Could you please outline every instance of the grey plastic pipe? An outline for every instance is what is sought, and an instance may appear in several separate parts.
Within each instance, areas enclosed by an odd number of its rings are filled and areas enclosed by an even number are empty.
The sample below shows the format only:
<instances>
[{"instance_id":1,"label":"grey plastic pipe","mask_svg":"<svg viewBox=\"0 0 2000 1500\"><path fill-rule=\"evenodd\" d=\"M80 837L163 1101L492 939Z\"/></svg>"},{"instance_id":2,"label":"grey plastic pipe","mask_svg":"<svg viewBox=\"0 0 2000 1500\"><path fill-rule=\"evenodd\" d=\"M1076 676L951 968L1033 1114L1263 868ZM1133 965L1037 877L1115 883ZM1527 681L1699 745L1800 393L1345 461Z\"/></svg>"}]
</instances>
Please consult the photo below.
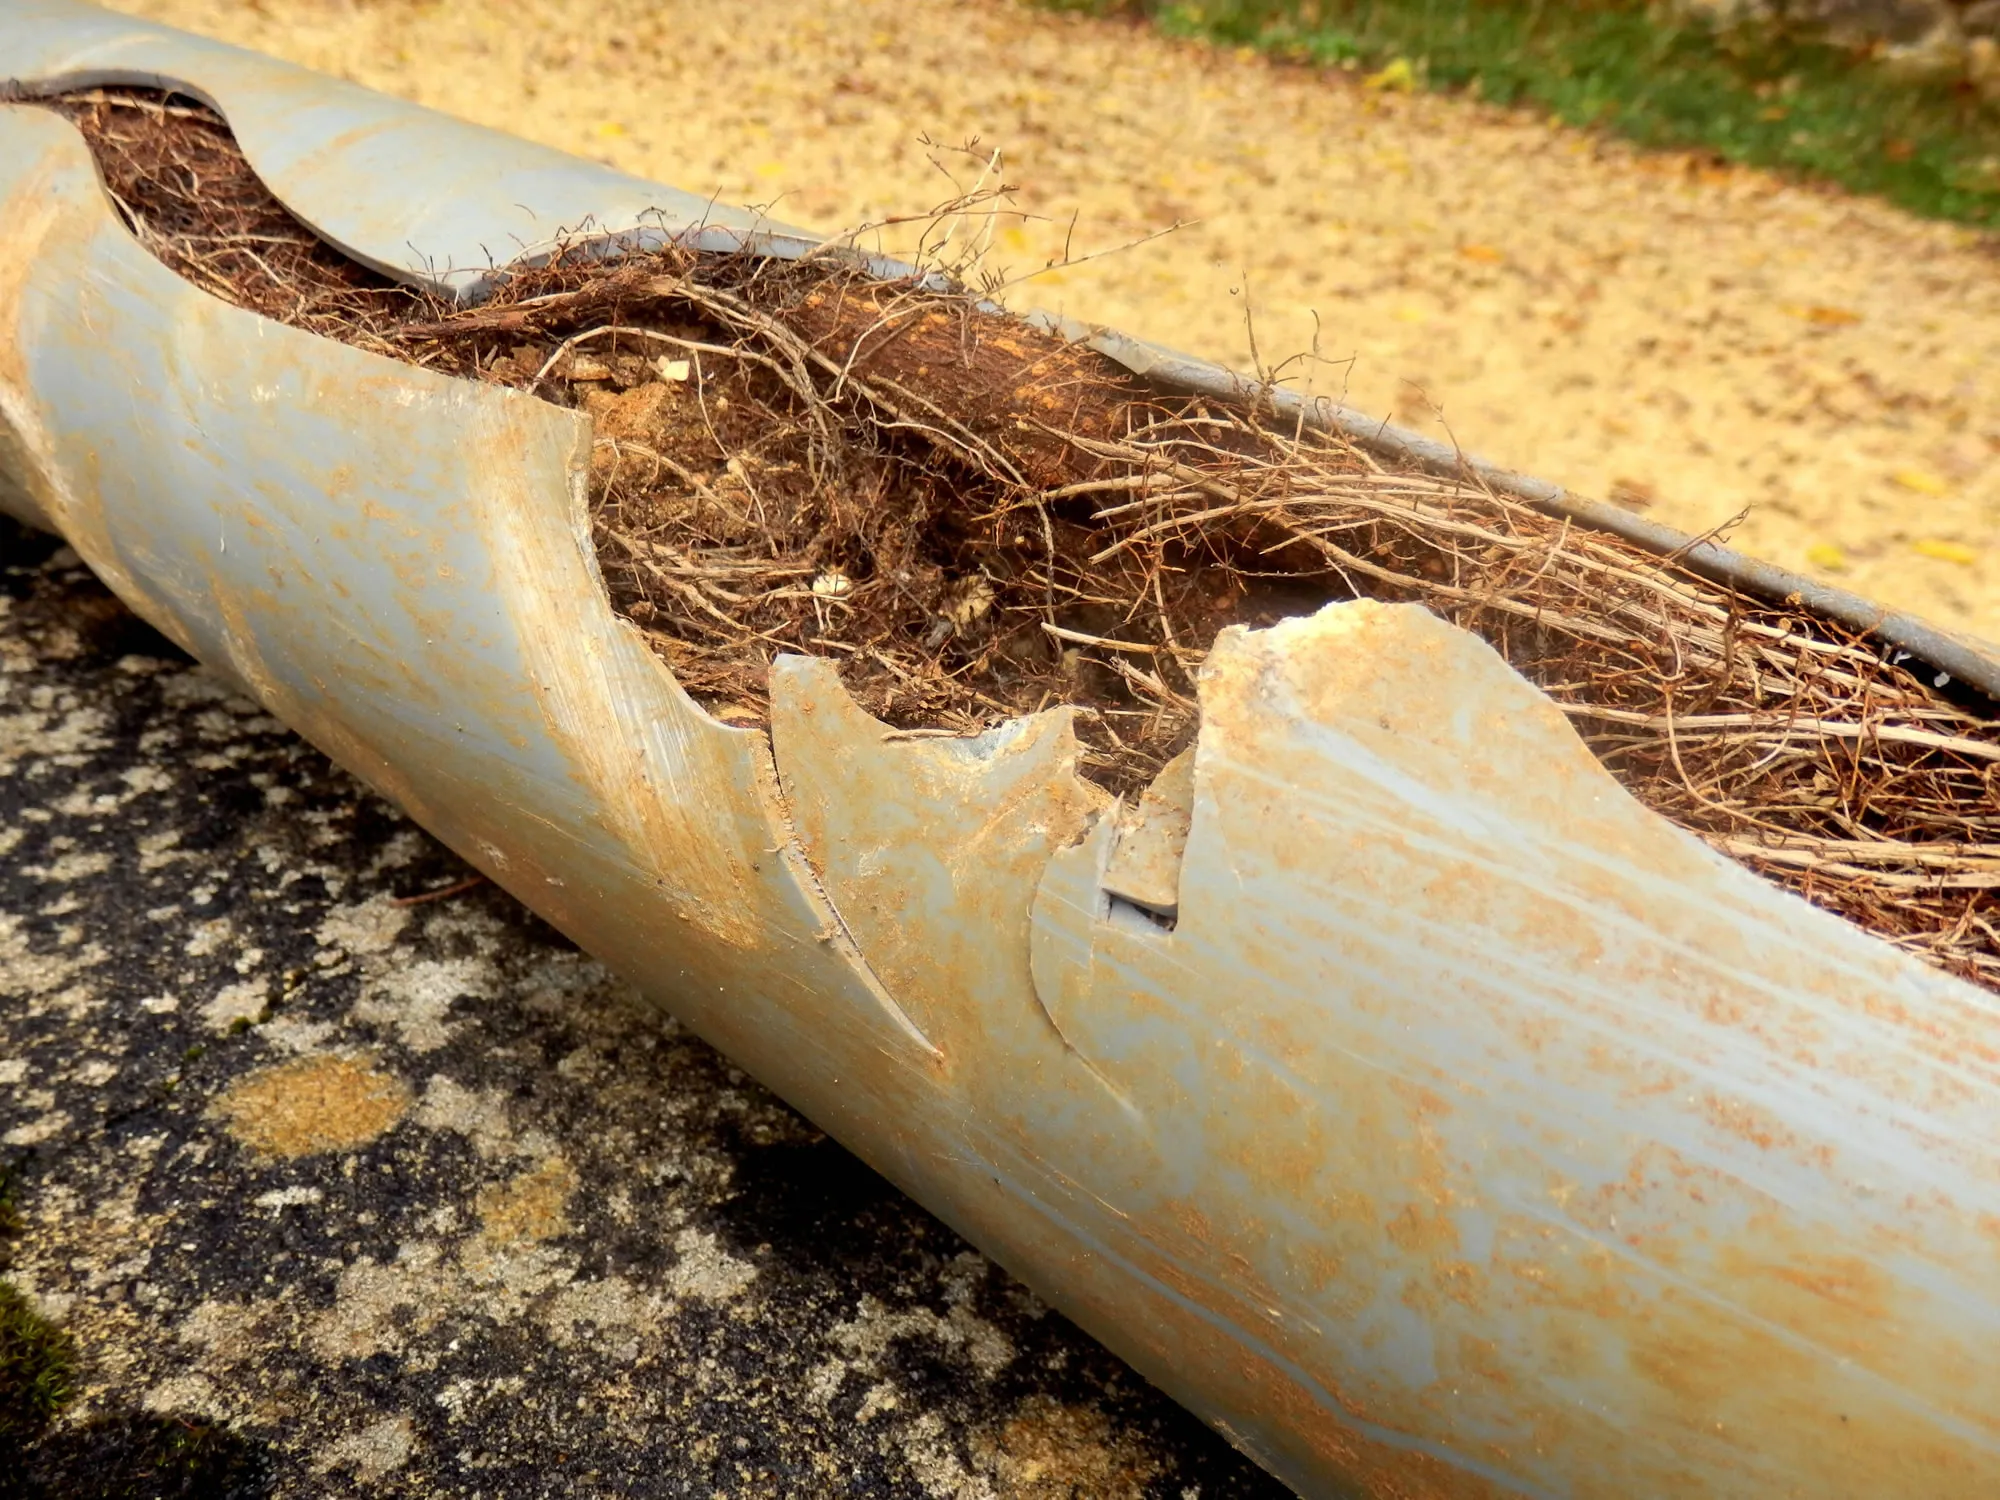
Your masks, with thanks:
<instances>
[{"instance_id":1,"label":"grey plastic pipe","mask_svg":"<svg viewBox=\"0 0 2000 1500\"><path fill-rule=\"evenodd\" d=\"M1079 779L1066 708L961 740L897 738L854 705L829 662L787 656L773 666L769 734L709 718L606 600L583 507L588 420L513 391L459 381L269 323L178 280L122 229L77 131L48 110L0 104L0 509L61 533L123 600L744 1066L1304 1495L1615 1500L1667 1495L1932 1497L2000 1494L2000 1072L1994 999L1767 885L1640 807L1607 776L1554 707L1483 644L1417 608L1358 602L1217 641L1203 678L1196 750L1130 807ZM0 77L29 92L125 81L177 88L215 104L274 193L335 244L403 278L462 293L586 221L612 236L811 238L310 73L66 0L0 0ZM1093 330L1128 363L1191 386L1235 378Z\"/></svg>"}]
</instances>

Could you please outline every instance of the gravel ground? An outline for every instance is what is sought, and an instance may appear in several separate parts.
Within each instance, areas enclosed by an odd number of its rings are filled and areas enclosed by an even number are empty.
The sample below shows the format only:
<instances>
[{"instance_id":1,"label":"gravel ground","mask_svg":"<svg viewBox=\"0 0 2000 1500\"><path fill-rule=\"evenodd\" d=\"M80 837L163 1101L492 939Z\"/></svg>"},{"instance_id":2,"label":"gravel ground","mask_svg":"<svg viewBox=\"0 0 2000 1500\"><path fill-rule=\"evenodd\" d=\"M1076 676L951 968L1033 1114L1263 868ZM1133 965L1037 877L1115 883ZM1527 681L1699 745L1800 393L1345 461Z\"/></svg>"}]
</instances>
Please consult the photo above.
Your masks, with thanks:
<instances>
[{"instance_id":1,"label":"gravel ground","mask_svg":"<svg viewBox=\"0 0 2000 1500\"><path fill-rule=\"evenodd\" d=\"M85 1380L68 1422L26 1463L0 1452L0 1497L83 1500L167 1431L222 1426L215 1456L241 1484L136 1481L118 1500L263 1496L682 1497L910 1496L946 1500L1249 1500L1284 1493L1224 1444L871 1172L489 885L410 905L398 899L459 886L466 868L401 816L132 617L57 543L0 524L0 1162L17 1166L25 1229L10 1277L75 1334Z\"/></svg>"},{"instance_id":2,"label":"gravel ground","mask_svg":"<svg viewBox=\"0 0 2000 1500\"><path fill-rule=\"evenodd\" d=\"M1676 156L1650 155L1461 99L1372 93L1350 75L1319 75L1164 39L1129 25L1053 15L997 0L528 0L499 7L472 0L124 0L129 9L274 53L732 202L774 202L790 220L832 230L930 206L949 193L918 138L999 148L1033 223L999 235L995 258L1025 272L1062 250L1114 247L1186 219L1195 227L1015 289L1016 305L1046 304L1247 366L1246 301L1265 365L1320 343L1314 385L1588 493L1642 503L1668 522L1703 530L1750 509L1734 537L1753 552L2000 639L2000 266L1989 243L1872 203Z\"/></svg>"}]
</instances>

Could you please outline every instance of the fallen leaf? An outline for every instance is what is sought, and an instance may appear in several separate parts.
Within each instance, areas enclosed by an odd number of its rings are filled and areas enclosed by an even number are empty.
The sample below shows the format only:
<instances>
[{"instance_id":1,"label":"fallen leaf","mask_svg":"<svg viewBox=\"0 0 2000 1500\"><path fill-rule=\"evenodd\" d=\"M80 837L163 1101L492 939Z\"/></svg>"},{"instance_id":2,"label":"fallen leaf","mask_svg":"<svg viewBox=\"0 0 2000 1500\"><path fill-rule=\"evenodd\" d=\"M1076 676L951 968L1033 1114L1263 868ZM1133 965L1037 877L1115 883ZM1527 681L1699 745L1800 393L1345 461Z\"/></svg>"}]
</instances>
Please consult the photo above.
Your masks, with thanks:
<instances>
[{"instance_id":1,"label":"fallen leaf","mask_svg":"<svg viewBox=\"0 0 2000 1500\"><path fill-rule=\"evenodd\" d=\"M1962 566L1970 566L1977 562L1979 554L1976 549L1960 543L1936 539L1921 539L1913 543L1913 550L1925 557Z\"/></svg>"},{"instance_id":2,"label":"fallen leaf","mask_svg":"<svg viewBox=\"0 0 2000 1500\"><path fill-rule=\"evenodd\" d=\"M1366 87L1376 91L1410 92L1414 89L1416 80L1413 67L1407 58L1397 57L1378 72L1369 75L1363 80Z\"/></svg>"},{"instance_id":3,"label":"fallen leaf","mask_svg":"<svg viewBox=\"0 0 2000 1500\"><path fill-rule=\"evenodd\" d=\"M1858 323L1861 319L1858 313L1842 307L1826 305L1812 305L1802 309L1796 314L1814 325L1829 327L1846 326Z\"/></svg>"},{"instance_id":4,"label":"fallen leaf","mask_svg":"<svg viewBox=\"0 0 2000 1500\"><path fill-rule=\"evenodd\" d=\"M627 134L627 129L622 123L614 121L609 121L598 124L593 130L593 134L600 139L609 139L622 137Z\"/></svg>"},{"instance_id":5,"label":"fallen leaf","mask_svg":"<svg viewBox=\"0 0 2000 1500\"><path fill-rule=\"evenodd\" d=\"M1814 543L1806 548L1805 557L1810 566L1826 571L1845 571L1849 565L1849 557L1842 548L1833 543Z\"/></svg>"},{"instance_id":6,"label":"fallen leaf","mask_svg":"<svg viewBox=\"0 0 2000 1500\"><path fill-rule=\"evenodd\" d=\"M1608 498L1614 503L1629 509L1644 509L1656 503L1658 496L1656 487L1649 482L1625 478L1613 479Z\"/></svg>"},{"instance_id":7,"label":"fallen leaf","mask_svg":"<svg viewBox=\"0 0 2000 1500\"><path fill-rule=\"evenodd\" d=\"M1940 497L1949 493L1951 487L1948 481L1937 475L1926 470L1911 468L1897 471L1893 476L1894 482L1903 488L1926 496Z\"/></svg>"},{"instance_id":8,"label":"fallen leaf","mask_svg":"<svg viewBox=\"0 0 2000 1500\"><path fill-rule=\"evenodd\" d=\"M1504 262L1506 258L1504 252L1492 246L1475 243L1461 246L1458 253L1462 258L1482 264L1499 264Z\"/></svg>"}]
</instances>

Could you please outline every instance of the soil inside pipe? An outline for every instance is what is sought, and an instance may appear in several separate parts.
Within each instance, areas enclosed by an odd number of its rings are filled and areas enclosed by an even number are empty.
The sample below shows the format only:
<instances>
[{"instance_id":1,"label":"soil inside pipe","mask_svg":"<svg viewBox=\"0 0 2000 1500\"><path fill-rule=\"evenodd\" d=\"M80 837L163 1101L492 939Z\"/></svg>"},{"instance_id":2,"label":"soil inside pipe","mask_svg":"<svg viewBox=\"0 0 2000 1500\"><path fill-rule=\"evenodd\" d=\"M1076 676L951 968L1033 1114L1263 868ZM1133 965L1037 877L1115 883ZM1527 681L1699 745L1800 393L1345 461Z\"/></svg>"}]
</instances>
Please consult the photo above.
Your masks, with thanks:
<instances>
[{"instance_id":1,"label":"soil inside pipe","mask_svg":"<svg viewBox=\"0 0 2000 1500\"><path fill-rule=\"evenodd\" d=\"M592 416L591 515L612 604L642 630L688 690L725 721L763 723L769 661L782 651L834 657L858 702L893 725L965 733L1053 705L1075 705L1087 776L1132 794L1195 735L1195 676L1214 635L1359 596L1418 602L1486 639L1565 710L1599 758L1642 802L1746 865L1935 965L2000 990L2000 731L1989 704L1961 702L1896 652L1806 612L1738 597L1618 538L1578 530L1468 481L1390 467L1337 437L1273 426L1259 409L1154 391L1103 357L982 307L971 288L937 290L871 276L835 252L794 262L672 249L607 262L579 249L509 275L480 307L464 310L358 267L299 223L262 187L219 117L193 101L137 90L97 90L45 101L80 125L127 225L166 265L219 297L286 323L423 366L524 390Z\"/></svg>"}]
</instances>

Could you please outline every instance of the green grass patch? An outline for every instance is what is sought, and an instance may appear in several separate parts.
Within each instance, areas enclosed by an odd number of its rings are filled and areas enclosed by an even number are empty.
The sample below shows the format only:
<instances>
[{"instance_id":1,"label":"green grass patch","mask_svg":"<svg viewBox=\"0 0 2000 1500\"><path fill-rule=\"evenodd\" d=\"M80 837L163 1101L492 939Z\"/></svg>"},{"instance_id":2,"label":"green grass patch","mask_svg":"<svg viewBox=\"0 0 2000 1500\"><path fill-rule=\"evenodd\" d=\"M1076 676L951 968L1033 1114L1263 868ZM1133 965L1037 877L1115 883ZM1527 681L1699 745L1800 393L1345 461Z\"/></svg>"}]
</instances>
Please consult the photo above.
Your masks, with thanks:
<instances>
[{"instance_id":1,"label":"green grass patch","mask_svg":"<svg viewBox=\"0 0 2000 1500\"><path fill-rule=\"evenodd\" d=\"M37 1314L24 1296L10 1284L0 1280L0 1452L21 1448L44 1430L73 1394L75 1360L74 1349L68 1333Z\"/></svg>"},{"instance_id":2,"label":"green grass patch","mask_svg":"<svg viewBox=\"0 0 2000 1500\"><path fill-rule=\"evenodd\" d=\"M1716 30L1696 22L1667 22L1637 0L1186 0L1042 0L1060 10L1143 15L1168 34L1245 47L1297 63L1374 73L1378 86L1414 85L1468 91L1501 104L1539 107L1567 124L1609 130L1649 147L1702 150L1731 162L1770 168L1883 198L1915 213L1987 228L2000 227L2000 109L1963 78L1910 78L1864 54L1803 38Z\"/></svg>"},{"instance_id":3,"label":"green grass patch","mask_svg":"<svg viewBox=\"0 0 2000 1500\"><path fill-rule=\"evenodd\" d=\"M42 1432L74 1394L75 1349L68 1333L36 1312L23 1294L6 1281L0 1279L0 1454L20 1449ZM24 1228L14 1199L12 1174L0 1172L0 1271L9 1265L9 1244Z\"/></svg>"}]
</instances>

